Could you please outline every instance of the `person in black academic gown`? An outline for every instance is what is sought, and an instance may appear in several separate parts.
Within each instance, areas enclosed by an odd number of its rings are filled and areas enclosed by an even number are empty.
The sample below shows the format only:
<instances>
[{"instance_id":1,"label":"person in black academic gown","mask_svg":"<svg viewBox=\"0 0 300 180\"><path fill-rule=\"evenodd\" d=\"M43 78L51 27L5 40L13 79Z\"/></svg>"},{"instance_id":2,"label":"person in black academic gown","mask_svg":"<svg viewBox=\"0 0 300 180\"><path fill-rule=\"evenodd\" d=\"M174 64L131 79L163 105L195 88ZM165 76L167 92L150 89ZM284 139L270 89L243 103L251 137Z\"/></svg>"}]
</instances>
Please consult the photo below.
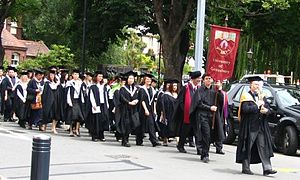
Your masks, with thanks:
<instances>
[{"instance_id":1,"label":"person in black academic gown","mask_svg":"<svg viewBox=\"0 0 300 180\"><path fill-rule=\"evenodd\" d=\"M19 127L25 128L25 126L27 118L27 112L29 107L28 103L26 103L27 92L27 88L28 80L27 73L26 71L20 73L20 80L16 87L15 91L14 100L14 107L15 113L19 120L18 123L21 126Z\"/></svg>"},{"instance_id":2,"label":"person in black academic gown","mask_svg":"<svg viewBox=\"0 0 300 180\"><path fill-rule=\"evenodd\" d=\"M87 112L88 114L87 105L88 104L87 102L89 101L88 96L90 88L93 83L93 74L90 72L86 72L85 75L83 82L81 86L80 96L82 101L81 106L82 111L84 119L85 125L85 126L88 130L89 124L90 123L88 119L87 118Z\"/></svg>"},{"instance_id":3,"label":"person in black academic gown","mask_svg":"<svg viewBox=\"0 0 300 180\"><path fill-rule=\"evenodd\" d=\"M2 93L1 91L2 97L2 101L4 104L4 121L12 121L13 113L13 106L14 92L15 86L17 82L17 77L15 77L15 68L10 66L9 68L8 66L8 71L6 76L2 81Z\"/></svg>"},{"instance_id":4,"label":"person in black academic gown","mask_svg":"<svg viewBox=\"0 0 300 180\"><path fill-rule=\"evenodd\" d=\"M27 100L29 104L40 103L41 98L41 94L43 90L44 82L44 73L43 71L39 69L35 69L35 75L29 82L27 88ZM42 109L41 108L37 109L33 109L31 106L29 113L28 111L28 115L29 119L28 118L29 129L32 129L32 125L38 125L40 126L40 130L43 131L44 130L41 125L42 111Z\"/></svg>"},{"instance_id":5,"label":"person in black academic gown","mask_svg":"<svg viewBox=\"0 0 300 180\"><path fill-rule=\"evenodd\" d=\"M81 105L82 101L80 96L81 86L82 82L79 76L80 71L76 69L72 71L72 80L68 81L67 84L67 102L68 106L67 109L67 113L68 113L66 121L70 126L70 134L68 134L72 137L76 136L80 137L79 129L80 127L80 123L83 122L84 119L83 114L81 109ZM73 134L73 127L75 128L74 131L75 130ZM75 132L75 136L74 134Z\"/></svg>"},{"instance_id":6,"label":"person in black academic gown","mask_svg":"<svg viewBox=\"0 0 300 180\"><path fill-rule=\"evenodd\" d=\"M125 75L127 78L126 85L122 86L119 92L120 100L119 112L120 114L120 120L118 124L117 125L119 130L122 135L122 145L126 147L130 147L129 140L129 134L134 130L140 125L138 109L137 103L139 102L138 97L138 88L134 85L134 79L138 75L132 71L128 71Z\"/></svg>"},{"instance_id":7,"label":"person in black academic gown","mask_svg":"<svg viewBox=\"0 0 300 180\"><path fill-rule=\"evenodd\" d=\"M261 162L263 167L263 175L275 174L277 172L272 169L270 158L273 157L272 142L271 135L266 117L270 112L268 103L267 103L263 93L259 89L259 83L262 79L259 77L249 77L250 85L250 91L246 93L242 94L240 101L241 101L239 111L240 128L239 131L238 142L236 156L236 163L242 163L242 173L252 175L253 173L250 169L250 164L256 164Z\"/></svg>"},{"instance_id":8,"label":"person in black academic gown","mask_svg":"<svg viewBox=\"0 0 300 180\"><path fill-rule=\"evenodd\" d=\"M212 131L216 148L216 154L225 154L222 150L222 142L225 138L224 129L224 119L220 118L220 114L223 109L223 105L224 97L221 89L215 90L212 85L213 80L209 74L204 74L202 78L203 78L203 86L196 91L193 98L191 107L190 111L192 120L196 127L201 127L196 129L196 138L197 144L200 144L200 146L197 150L201 156L201 160L206 163L210 162L209 161L209 151L211 140L211 135Z\"/></svg>"},{"instance_id":9,"label":"person in black academic gown","mask_svg":"<svg viewBox=\"0 0 300 180\"><path fill-rule=\"evenodd\" d=\"M156 113L154 107L154 99L155 91L153 87L151 87L151 83L152 81L153 75L149 74L145 74L144 77L144 81L143 83L144 85L140 87L139 94L139 102L140 100L139 109L139 115L141 123L141 124L136 131L136 145L140 146L144 145L143 144L144 133L149 133L149 137L150 141L151 142L153 147L160 145L161 145L158 141L156 135L156 131L159 131L159 127L156 121L155 120Z\"/></svg>"},{"instance_id":10,"label":"person in black academic gown","mask_svg":"<svg viewBox=\"0 0 300 180\"><path fill-rule=\"evenodd\" d=\"M61 94L60 96L62 97L60 105L59 104L60 110L60 116L61 122L59 123L65 122L67 118L67 100L67 84L69 76L68 71L66 70L61 70L60 77L60 83L58 87L59 93Z\"/></svg>"},{"instance_id":11,"label":"person in black academic gown","mask_svg":"<svg viewBox=\"0 0 300 180\"><path fill-rule=\"evenodd\" d=\"M155 105L155 109L157 113L156 120L157 121L160 128L161 128L161 125L159 120L160 120L162 109L162 97L165 92L169 87L170 83L167 83L168 80L165 79L162 85L158 90L155 95L154 97ZM162 129L159 133L159 139L162 140Z\"/></svg>"},{"instance_id":12,"label":"person in black academic gown","mask_svg":"<svg viewBox=\"0 0 300 180\"><path fill-rule=\"evenodd\" d=\"M60 107L61 101L59 101L63 98L60 93L59 86L59 82L55 75L56 75L56 71L50 70L46 80L45 81L44 89L42 95L42 99L43 113L42 111L43 119L42 123L45 127L48 123L52 123L52 126L51 131L55 134L57 134L56 127L57 122L61 119L60 114ZM43 128L46 129L46 127Z\"/></svg>"},{"instance_id":13,"label":"person in black academic gown","mask_svg":"<svg viewBox=\"0 0 300 180\"><path fill-rule=\"evenodd\" d=\"M109 106L108 101L108 92L106 86L103 82L103 73L99 71L96 71L94 75L94 84L90 87L89 96L88 113L88 117L90 121L89 130L92 137L92 141L106 141L104 135L104 131L108 131L109 129L109 114L108 110Z\"/></svg>"},{"instance_id":14,"label":"person in black academic gown","mask_svg":"<svg viewBox=\"0 0 300 180\"><path fill-rule=\"evenodd\" d=\"M196 90L200 87L201 77L201 72L199 71L195 71L190 73L191 80L183 87L181 89L178 95L177 101L175 106L173 122L169 123L170 130L170 134L173 136L179 136L179 141L177 147L178 151L182 153L186 153L187 152L184 147L185 141L186 143L186 138L192 134L193 136L196 128L195 125L191 123L190 118L190 109L193 96ZM192 138L191 140L188 141L192 141ZM197 149L199 148L198 146Z\"/></svg>"},{"instance_id":15,"label":"person in black academic gown","mask_svg":"<svg viewBox=\"0 0 300 180\"><path fill-rule=\"evenodd\" d=\"M127 81L127 77L122 73L120 73L120 84L115 86L118 86L116 87L112 87L112 88L109 93L111 93L112 89L114 90L113 97L113 105L114 107L112 111L113 113L113 117L116 128L115 135L117 141L121 141L122 140L122 136L121 132L122 132L120 124L121 116L120 109L122 106L121 102L120 101L120 88L125 85L125 84Z\"/></svg>"},{"instance_id":16,"label":"person in black academic gown","mask_svg":"<svg viewBox=\"0 0 300 180\"><path fill-rule=\"evenodd\" d=\"M176 100L177 96L175 97L173 93L174 87L173 89L173 84L175 84L180 83L176 80L167 80L163 83L165 83L166 87L165 91L159 99L158 97L158 105L160 102L161 109L159 114L158 112L159 117L160 135L162 137L164 146L168 146L168 138L171 137L169 130L169 124L172 124L174 111L175 107Z\"/></svg>"},{"instance_id":17,"label":"person in black academic gown","mask_svg":"<svg viewBox=\"0 0 300 180\"><path fill-rule=\"evenodd\" d=\"M5 77L4 74L4 67L2 66L0 66L0 114L3 115L4 105L2 94L2 82Z\"/></svg>"}]
</instances>

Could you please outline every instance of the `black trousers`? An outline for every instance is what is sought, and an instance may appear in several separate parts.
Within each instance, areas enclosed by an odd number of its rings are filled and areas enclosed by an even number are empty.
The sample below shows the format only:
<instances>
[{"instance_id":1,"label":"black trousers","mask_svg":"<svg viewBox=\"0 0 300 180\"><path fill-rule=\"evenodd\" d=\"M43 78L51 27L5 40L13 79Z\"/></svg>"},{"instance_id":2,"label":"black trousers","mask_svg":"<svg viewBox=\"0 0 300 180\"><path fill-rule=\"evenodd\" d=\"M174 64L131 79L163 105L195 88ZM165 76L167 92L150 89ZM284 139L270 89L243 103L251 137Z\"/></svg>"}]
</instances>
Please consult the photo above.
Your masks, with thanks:
<instances>
[{"instance_id":1,"label":"black trousers","mask_svg":"<svg viewBox=\"0 0 300 180\"><path fill-rule=\"evenodd\" d=\"M126 134L122 135L122 144L125 144L129 142L129 134Z\"/></svg>"},{"instance_id":2,"label":"black trousers","mask_svg":"<svg viewBox=\"0 0 300 180\"><path fill-rule=\"evenodd\" d=\"M259 133L258 133L254 144L253 145L253 146L257 146L258 153L260 158L262 162L263 171L267 170L271 170L272 169L271 160L270 162L270 157L267 157L264 151L265 137L263 133L264 132L259 131ZM243 160L242 165L242 169L245 170L250 170L250 162L251 156L251 152L250 150L248 157L248 159ZM251 137L251 132L250 135Z\"/></svg>"},{"instance_id":3,"label":"black trousers","mask_svg":"<svg viewBox=\"0 0 300 180\"><path fill-rule=\"evenodd\" d=\"M114 105L113 99L109 99L108 101L109 105L109 122L110 130L113 131L116 129L114 119L115 121L115 116L113 112L112 111L115 106Z\"/></svg>"},{"instance_id":4,"label":"black trousers","mask_svg":"<svg viewBox=\"0 0 300 180\"><path fill-rule=\"evenodd\" d=\"M12 106L13 100L13 98L8 96L7 102L6 100L4 103L5 107L4 108L4 117L5 119L9 119L12 118L13 112L12 114L13 108L13 104Z\"/></svg>"},{"instance_id":5,"label":"black trousers","mask_svg":"<svg viewBox=\"0 0 300 180\"><path fill-rule=\"evenodd\" d=\"M207 157L209 156L210 140L211 127L210 122L208 118L202 118L199 123L200 123L200 125L199 127L201 128L198 133L202 133L197 135L199 136L199 135L201 136L201 140L197 143L200 143L201 151L202 149L201 157Z\"/></svg>"},{"instance_id":6,"label":"black trousers","mask_svg":"<svg viewBox=\"0 0 300 180\"><path fill-rule=\"evenodd\" d=\"M201 146L195 135L196 129L194 124L189 124L183 123L181 131L179 138L178 147L183 148L187 138L188 138L188 142L191 143L193 142L193 134L195 137L196 146L197 150L200 150Z\"/></svg>"},{"instance_id":7,"label":"black trousers","mask_svg":"<svg viewBox=\"0 0 300 180\"><path fill-rule=\"evenodd\" d=\"M152 144L156 144L158 140L157 140L155 127L154 120L151 115L151 113L149 117L144 120L149 122L147 122L148 124L148 129L149 139ZM136 134L136 144L140 145L141 144L143 143L144 133L143 128L142 130L142 126L140 126L138 132Z\"/></svg>"}]
</instances>

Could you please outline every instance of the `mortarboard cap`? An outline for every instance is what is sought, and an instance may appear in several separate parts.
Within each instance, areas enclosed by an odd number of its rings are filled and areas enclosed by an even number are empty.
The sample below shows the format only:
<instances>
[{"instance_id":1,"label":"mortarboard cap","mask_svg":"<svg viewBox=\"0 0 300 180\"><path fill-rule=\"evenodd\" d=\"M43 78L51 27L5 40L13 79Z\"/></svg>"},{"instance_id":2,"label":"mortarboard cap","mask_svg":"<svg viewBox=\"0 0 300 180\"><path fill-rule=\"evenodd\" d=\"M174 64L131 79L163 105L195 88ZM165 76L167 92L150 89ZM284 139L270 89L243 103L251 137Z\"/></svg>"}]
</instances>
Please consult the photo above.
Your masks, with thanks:
<instances>
[{"instance_id":1,"label":"mortarboard cap","mask_svg":"<svg viewBox=\"0 0 300 180\"><path fill-rule=\"evenodd\" d=\"M56 71L54 70L49 70L49 73L54 74L56 74Z\"/></svg>"},{"instance_id":2,"label":"mortarboard cap","mask_svg":"<svg viewBox=\"0 0 300 180\"><path fill-rule=\"evenodd\" d=\"M51 70L55 70L53 69L57 70L57 67L55 66L51 66L47 69Z\"/></svg>"},{"instance_id":3,"label":"mortarboard cap","mask_svg":"<svg viewBox=\"0 0 300 180\"><path fill-rule=\"evenodd\" d=\"M23 75L27 75L28 73L28 71L21 71L20 73L21 77Z\"/></svg>"},{"instance_id":4,"label":"mortarboard cap","mask_svg":"<svg viewBox=\"0 0 300 180\"><path fill-rule=\"evenodd\" d=\"M96 75L101 74L104 76L104 73L101 71L98 70L94 72L94 76L98 76Z\"/></svg>"},{"instance_id":5,"label":"mortarboard cap","mask_svg":"<svg viewBox=\"0 0 300 180\"><path fill-rule=\"evenodd\" d=\"M38 69L38 68L34 70L35 74L44 74L44 71L42 69Z\"/></svg>"},{"instance_id":6,"label":"mortarboard cap","mask_svg":"<svg viewBox=\"0 0 300 180\"><path fill-rule=\"evenodd\" d=\"M190 75L191 79L195 79L201 76L201 72L199 71L192 71L194 72L189 72L189 77Z\"/></svg>"},{"instance_id":7,"label":"mortarboard cap","mask_svg":"<svg viewBox=\"0 0 300 180\"><path fill-rule=\"evenodd\" d=\"M171 81L170 79L170 83L178 83L180 82L176 79L172 79Z\"/></svg>"},{"instance_id":8,"label":"mortarboard cap","mask_svg":"<svg viewBox=\"0 0 300 180\"><path fill-rule=\"evenodd\" d=\"M254 76L250 77L248 77L245 79L249 82L256 81L263 81L263 79L259 76Z\"/></svg>"},{"instance_id":9,"label":"mortarboard cap","mask_svg":"<svg viewBox=\"0 0 300 180\"><path fill-rule=\"evenodd\" d=\"M152 79L154 76L152 74L148 73L145 73L140 76L142 77L148 77Z\"/></svg>"},{"instance_id":10,"label":"mortarboard cap","mask_svg":"<svg viewBox=\"0 0 300 180\"><path fill-rule=\"evenodd\" d=\"M0 69L3 70L4 70L4 67L2 66L0 66Z\"/></svg>"},{"instance_id":11,"label":"mortarboard cap","mask_svg":"<svg viewBox=\"0 0 300 180\"><path fill-rule=\"evenodd\" d=\"M80 70L78 69L73 69L72 74L75 73L80 73Z\"/></svg>"},{"instance_id":12,"label":"mortarboard cap","mask_svg":"<svg viewBox=\"0 0 300 180\"><path fill-rule=\"evenodd\" d=\"M124 74L126 77L132 76L131 75L135 77L137 76L137 73L132 71L129 71Z\"/></svg>"},{"instance_id":13,"label":"mortarboard cap","mask_svg":"<svg viewBox=\"0 0 300 180\"><path fill-rule=\"evenodd\" d=\"M84 73L88 76L93 76L93 73L89 72Z\"/></svg>"},{"instance_id":14,"label":"mortarboard cap","mask_svg":"<svg viewBox=\"0 0 300 180\"><path fill-rule=\"evenodd\" d=\"M171 79L164 79L164 83L166 84L171 83Z\"/></svg>"},{"instance_id":15,"label":"mortarboard cap","mask_svg":"<svg viewBox=\"0 0 300 180\"><path fill-rule=\"evenodd\" d=\"M8 72L10 70L16 71L16 68L11 66L8 66L7 68Z\"/></svg>"}]
</instances>

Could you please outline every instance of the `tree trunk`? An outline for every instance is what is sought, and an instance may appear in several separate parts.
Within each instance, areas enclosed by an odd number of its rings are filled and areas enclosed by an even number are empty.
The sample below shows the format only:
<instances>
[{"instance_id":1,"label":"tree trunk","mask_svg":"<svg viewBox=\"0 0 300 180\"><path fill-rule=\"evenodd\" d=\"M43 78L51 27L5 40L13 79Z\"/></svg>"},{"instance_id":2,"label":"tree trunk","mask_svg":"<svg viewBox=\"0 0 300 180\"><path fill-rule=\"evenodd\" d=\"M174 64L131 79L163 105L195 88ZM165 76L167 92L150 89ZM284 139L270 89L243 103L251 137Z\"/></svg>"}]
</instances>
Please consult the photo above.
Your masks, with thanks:
<instances>
[{"instance_id":1,"label":"tree trunk","mask_svg":"<svg viewBox=\"0 0 300 180\"><path fill-rule=\"evenodd\" d=\"M159 30L161 38L162 44L162 52L164 61L165 71L165 78L177 79L181 81L182 77L182 73L185 61L186 56L189 48L189 32L185 28L189 20L192 10L194 4L194 0L183 1L175 0L173 1L153 0L156 20ZM165 7L169 7L169 9L165 9Z\"/></svg>"},{"instance_id":2,"label":"tree trunk","mask_svg":"<svg viewBox=\"0 0 300 180\"><path fill-rule=\"evenodd\" d=\"M164 64L165 68L165 78L176 79L180 81L181 81L182 77L182 74L185 61L189 47L189 34L187 31L183 31L185 32L182 32L178 41L173 44L169 44L171 40L165 39L167 40L162 39L163 55Z\"/></svg>"}]
</instances>

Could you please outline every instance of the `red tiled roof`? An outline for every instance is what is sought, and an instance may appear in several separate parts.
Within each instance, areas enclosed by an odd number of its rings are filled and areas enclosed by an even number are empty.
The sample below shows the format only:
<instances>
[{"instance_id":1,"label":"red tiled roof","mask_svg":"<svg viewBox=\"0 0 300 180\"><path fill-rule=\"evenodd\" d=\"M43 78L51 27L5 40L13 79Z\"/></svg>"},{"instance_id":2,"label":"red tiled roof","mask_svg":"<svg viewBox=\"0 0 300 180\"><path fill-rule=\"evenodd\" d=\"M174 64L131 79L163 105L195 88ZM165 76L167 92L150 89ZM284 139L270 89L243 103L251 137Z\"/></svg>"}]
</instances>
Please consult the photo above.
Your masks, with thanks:
<instances>
[{"instance_id":1,"label":"red tiled roof","mask_svg":"<svg viewBox=\"0 0 300 180\"><path fill-rule=\"evenodd\" d=\"M25 44L18 39L5 29L4 28L1 35L2 41L2 45L5 46L11 47L22 48L26 49L26 48Z\"/></svg>"},{"instance_id":2,"label":"red tiled roof","mask_svg":"<svg viewBox=\"0 0 300 180\"><path fill-rule=\"evenodd\" d=\"M25 43L23 44L27 47L26 56L36 57L39 54L47 54L49 51L48 47L41 41L37 41L23 40L18 40L23 43Z\"/></svg>"},{"instance_id":3,"label":"red tiled roof","mask_svg":"<svg viewBox=\"0 0 300 180\"><path fill-rule=\"evenodd\" d=\"M33 57L37 57L38 54L45 54L49 52L49 50L47 46L41 41L37 41L23 40L18 39L5 29L4 28L1 35L2 41L2 45L7 47L20 48L26 50L26 56Z\"/></svg>"}]
</instances>

